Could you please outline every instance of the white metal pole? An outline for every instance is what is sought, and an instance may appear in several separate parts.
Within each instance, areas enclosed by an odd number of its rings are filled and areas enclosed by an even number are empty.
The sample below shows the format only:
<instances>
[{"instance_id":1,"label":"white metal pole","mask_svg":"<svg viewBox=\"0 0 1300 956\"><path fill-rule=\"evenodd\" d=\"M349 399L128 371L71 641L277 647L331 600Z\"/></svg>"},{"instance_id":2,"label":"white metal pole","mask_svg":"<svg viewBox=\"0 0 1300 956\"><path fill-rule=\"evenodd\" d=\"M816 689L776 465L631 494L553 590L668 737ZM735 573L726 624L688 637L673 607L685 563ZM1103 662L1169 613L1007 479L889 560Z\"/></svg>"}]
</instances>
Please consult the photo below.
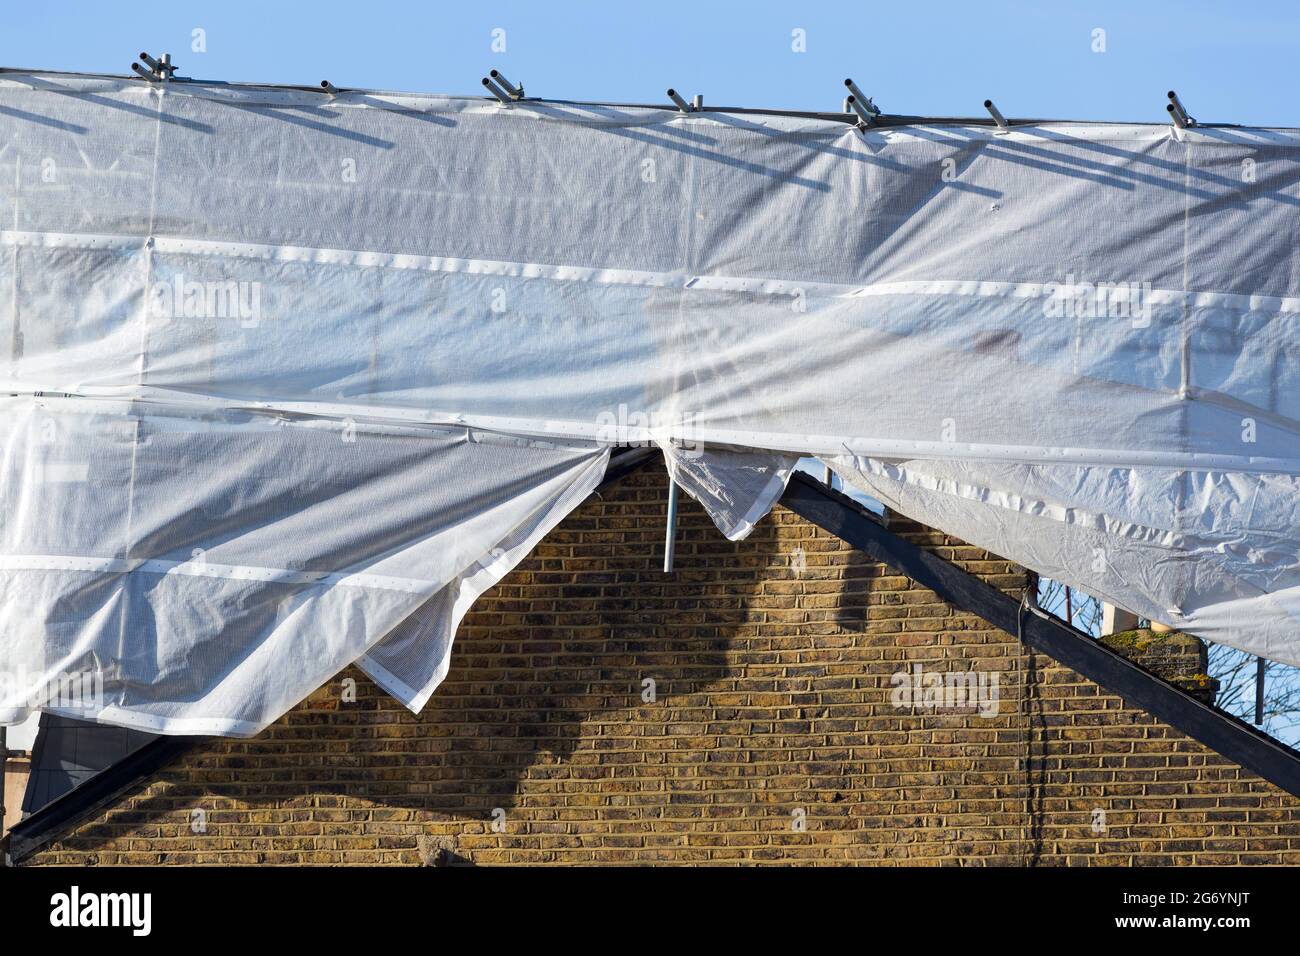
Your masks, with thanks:
<instances>
[{"instance_id":1,"label":"white metal pole","mask_svg":"<svg viewBox=\"0 0 1300 956\"><path fill-rule=\"evenodd\" d=\"M665 573L671 573L674 567L675 549L675 534L677 521L678 491L677 484L670 478L670 484L667 511L666 538L665 542L664 569Z\"/></svg>"}]
</instances>

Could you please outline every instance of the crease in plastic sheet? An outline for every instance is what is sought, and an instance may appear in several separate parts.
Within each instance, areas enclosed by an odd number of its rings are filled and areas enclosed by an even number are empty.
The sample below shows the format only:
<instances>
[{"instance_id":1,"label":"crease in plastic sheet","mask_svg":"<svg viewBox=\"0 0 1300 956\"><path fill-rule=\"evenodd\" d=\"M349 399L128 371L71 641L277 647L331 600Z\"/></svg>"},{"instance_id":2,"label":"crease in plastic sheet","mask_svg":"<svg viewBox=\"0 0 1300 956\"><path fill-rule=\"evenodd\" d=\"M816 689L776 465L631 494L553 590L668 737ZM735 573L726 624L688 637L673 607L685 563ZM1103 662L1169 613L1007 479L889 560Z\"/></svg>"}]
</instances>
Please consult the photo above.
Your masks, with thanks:
<instances>
[{"instance_id":1,"label":"crease in plastic sheet","mask_svg":"<svg viewBox=\"0 0 1300 956\"><path fill-rule=\"evenodd\" d=\"M0 714L17 721L35 701L44 710L163 733L253 735L357 658L372 673L381 665L395 678L380 682L414 707L443 674L456 624L471 599L506 573L536 539L580 501L603 473L609 450L586 443L552 443L459 429L401 427L237 414L194 416L142 409L89 411L77 401L5 399L0 435L4 466L0 481L7 517L0 567L0 658L6 663ZM456 597L435 638L407 622L426 619L439 594Z\"/></svg>"},{"instance_id":2,"label":"crease in plastic sheet","mask_svg":"<svg viewBox=\"0 0 1300 956\"><path fill-rule=\"evenodd\" d=\"M826 460L843 480L876 497L893 510L1147 618L1255 654L1300 667L1295 633L1300 629L1300 555L1294 546L1294 530L1300 520L1300 480L1293 476L1138 469L1094 469L1057 465L917 461L891 462L841 456Z\"/></svg>"},{"instance_id":3,"label":"crease in plastic sheet","mask_svg":"<svg viewBox=\"0 0 1300 956\"><path fill-rule=\"evenodd\" d=\"M743 540L781 497L799 460L799 456L719 446L695 447L665 442L662 447L668 472L673 481L703 506L721 532L731 541Z\"/></svg>"},{"instance_id":4,"label":"crease in plastic sheet","mask_svg":"<svg viewBox=\"0 0 1300 956\"><path fill-rule=\"evenodd\" d=\"M453 579L360 658L357 664L388 693L418 714L448 672L453 640L460 623L477 598L517 566L549 531L596 490L604 474L610 453L606 451L579 460L575 465L531 487L510 502L514 525L497 541L486 555Z\"/></svg>"},{"instance_id":5,"label":"crease in plastic sheet","mask_svg":"<svg viewBox=\"0 0 1300 956\"><path fill-rule=\"evenodd\" d=\"M415 707L437 681L453 622L482 579L470 569L496 546L512 554L563 509L557 474L584 488L597 447L625 442L752 451L781 475L785 456L815 455L894 463L917 481L851 469L919 508L921 470L991 494L924 493L934 522L1130 608L1281 661L1297 658L1292 570L1300 532L1286 495L1300 474L1300 275L1294 252L1300 197L1300 131L1068 122L995 130L952 123L867 129L815 117L532 102L352 91L331 95L264 87L8 72L0 77L0 390L4 505L0 567L1 668L87 666L117 683L104 719L194 733L250 732L354 659ZM739 460L683 463L668 455L676 480L705 503L726 535L743 536L777 488ZM1124 587L1078 563L1097 527ZM497 454L468 435L523 442ZM1050 550L1043 525L1078 543Z\"/></svg>"}]
</instances>

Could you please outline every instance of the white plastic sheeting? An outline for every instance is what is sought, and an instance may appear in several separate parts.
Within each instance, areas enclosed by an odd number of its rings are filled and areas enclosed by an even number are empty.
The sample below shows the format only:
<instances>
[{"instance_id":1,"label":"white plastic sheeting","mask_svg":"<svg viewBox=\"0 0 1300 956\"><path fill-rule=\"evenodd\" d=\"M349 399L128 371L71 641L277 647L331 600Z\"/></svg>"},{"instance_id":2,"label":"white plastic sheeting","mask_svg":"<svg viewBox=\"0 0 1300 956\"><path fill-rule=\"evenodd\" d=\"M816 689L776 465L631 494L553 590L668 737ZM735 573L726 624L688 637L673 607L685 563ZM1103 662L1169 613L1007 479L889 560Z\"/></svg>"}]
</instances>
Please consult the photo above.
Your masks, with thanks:
<instances>
[{"instance_id":1,"label":"white plastic sheeting","mask_svg":"<svg viewBox=\"0 0 1300 956\"><path fill-rule=\"evenodd\" d=\"M6 450L0 481L8 517L0 563L0 660L4 660L4 720L19 720L29 706L166 733L252 735L355 660L402 702L417 708L446 672L451 633L473 599L507 573L536 541L599 482L609 452L586 443L557 444L449 428L362 424L134 407L67 399L10 398L1 402L0 442Z\"/></svg>"},{"instance_id":2,"label":"white plastic sheeting","mask_svg":"<svg viewBox=\"0 0 1300 956\"><path fill-rule=\"evenodd\" d=\"M1287 496L1300 470L1299 135L1296 131L1057 123L1012 129L926 123L861 131L827 118L529 102L504 107L479 100L7 73L0 77L0 462L4 510L0 541L0 671L30 675L0 705L17 711L59 671L94 672L109 690L101 718L169 732L251 733L353 659L415 708L437 684L463 607L592 486L610 442L665 445L679 481L708 506L728 535L743 536L779 492L793 455L825 455L882 500L1125 606L1284 661L1300 657L1292 576L1300 532ZM1095 546L1107 552L1106 572L1090 569ZM726 448L684 461L675 449Z\"/></svg>"},{"instance_id":3,"label":"white plastic sheeting","mask_svg":"<svg viewBox=\"0 0 1300 956\"><path fill-rule=\"evenodd\" d=\"M1148 618L1273 659L1300 666L1296 624L1300 617L1300 559L1295 538L1300 522L1300 481L1291 476L1152 469L1109 469L1021 464L920 461L890 463L867 459L829 459L836 473L893 509Z\"/></svg>"},{"instance_id":4,"label":"white plastic sheeting","mask_svg":"<svg viewBox=\"0 0 1300 956\"><path fill-rule=\"evenodd\" d=\"M766 453L724 446L688 447L666 441L662 446L668 472L674 482L699 502L708 512L717 526L729 540L743 540L751 533L756 523L766 515L782 494L799 460L798 456L779 453Z\"/></svg>"}]
</instances>

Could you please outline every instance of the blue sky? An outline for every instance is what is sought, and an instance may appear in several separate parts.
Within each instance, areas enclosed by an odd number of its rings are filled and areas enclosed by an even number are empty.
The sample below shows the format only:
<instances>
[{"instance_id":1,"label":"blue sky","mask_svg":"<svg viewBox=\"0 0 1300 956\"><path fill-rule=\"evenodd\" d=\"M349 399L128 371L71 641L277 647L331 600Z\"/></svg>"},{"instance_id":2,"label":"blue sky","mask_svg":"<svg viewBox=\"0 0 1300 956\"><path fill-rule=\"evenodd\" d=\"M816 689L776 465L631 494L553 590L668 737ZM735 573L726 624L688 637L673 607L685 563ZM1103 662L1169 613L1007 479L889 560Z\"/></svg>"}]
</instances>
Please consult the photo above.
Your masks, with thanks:
<instances>
[{"instance_id":1,"label":"blue sky","mask_svg":"<svg viewBox=\"0 0 1300 956\"><path fill-rule=\"evenodd\" d=\"M124 73L137 50L171 51L183 75L210 79L314 84L324 77L341 86L480 95L480 77L492 66L525 83L530 96L634 102L661 101L666 86L704 95L713 104L831 110L840 108L843 77L851 74L886 112L932 115L979 115L984 97L992 97L1007 116L1166 121L1164 92L1175 87L1198 120L1300 127L1300 97L1295 96L1294 64L1300 63L1300 5L1292 3L1128 2L917 2L902 4L791 2L515 2L467 3L316 0L310 3L236 0L185 3L60 0L56 3L8 3L0 13L0 65ZM190 50L195 27L206 31L206 53ZM506 52L491 51L493 29L505 29ZM805 30L806 53L792 51L793 30ZM1105 30L1105 52L1093 52L1095 29Z\"/></svg>"}]
</instances>

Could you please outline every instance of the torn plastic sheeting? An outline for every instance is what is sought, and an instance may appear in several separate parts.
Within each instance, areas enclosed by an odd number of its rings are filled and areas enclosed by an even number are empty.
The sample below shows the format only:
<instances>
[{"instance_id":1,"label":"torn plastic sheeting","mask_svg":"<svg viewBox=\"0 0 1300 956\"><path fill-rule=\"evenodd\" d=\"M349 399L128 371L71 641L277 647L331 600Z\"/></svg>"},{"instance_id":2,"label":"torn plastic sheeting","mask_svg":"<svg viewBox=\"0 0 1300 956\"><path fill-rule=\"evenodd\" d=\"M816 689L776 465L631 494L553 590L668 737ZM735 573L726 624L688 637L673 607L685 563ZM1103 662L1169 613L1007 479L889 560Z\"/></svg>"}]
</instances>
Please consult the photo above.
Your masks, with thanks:
<instances>
[{"instance_id":1,"label":"torn plastic sheeting","mask_svg":"<svg viewBox=\"0 0 1300 956\"><path fill-rule=\"evenodd\" d=\"M1213 488L1218 479L1282 490L1300 474L1300 273L1293 267L1300 133L1290 130L1061 123L1011 129L928 123L863 131L833 119L474 99L366 92L340 93L6 72L0 79L0 274L0 380L6 505L0 581L12 630L0 666L86 663L116 683L114 719L248 730L320 676L357 659L412 707L438 682L457 619L484 579L474 569L495 546L516 558L591 482L598 443L652 441L667 449L676 478L737 538L770 506L793 455L942 462L1006 493L998 468L1090 476L1074 490L1044 485L1038 498L1095 518L1130 565L1130 609L1174 603L1215 634L1259 633L1270 657L1292 659L1299 640L1284 628L1297 522L1271 497L1270 525L1233 526L1233 494L1210 495L1196 512L1205 538L1235 552L1118 532L1127 523L1188 534L1158 520L1187 487ZM932 501L936 525L955 534L1005 527L1003 554L1021 550L1048 566L1083 552L1040 553L1038 533L992 499L940 505ZM492 445L441 437L437 426L546 438L553 445ZM1112 487L1138 474L1167 476L1138 484L1154 519L1128 518ZM1173 577L1144 576L1137 555L1174 547ZM335 433L352 422L369 457L340 453ZM702 446L719 454L684 463L670 449Z\"/></svg>"},{"instance_id":2,"label":"torn plastic sheeting","mask_svg":"<svg viewBox=\"0 0 1300 956\"><path fill-rule=\"evenodd\" d=\"M750 449L694 446L665 443L663 449L667 469L671 478L704 507L719 529L730 540L744 540L780 498L799 460L798 456L759 452Z\"/></svg>"},{"instance_id":3,"label":"torn plastic sheeting","mask_svg":"<svg viewBox=\"0 0 1300 956\"><path fill-rule=\"evenodd\" d=\"M1263 657L1300 666L1295 636L1300 627L1300 558L1293 543L1300 520L1300 479L1290 476L1018 464L920 461L890 462L846 456L824 458L845 483L881 501L892 510L1142 616ZM673 476L706 508L727 537L741 538L779 499L794 463L771 453L732 449L675 449L669 460Z\"/></svg>"},{"instance_id":4,"label":"torn plastic sheeting","mask_svg":"<svg viewBox=\"0 0 1300 956\"><path fill-rule=\"evenodd\" d=\"M450 641L428 640L399 627L441 593L455 595L456 610L506 573L543 531L564 516L603 475L609 450L582 443L550 443L457 429L381 426L236 414L196 417L171 411L89 411L78 401L9 399L2 400L0 490L6 513L0 569L0 659L5 662L0 715L13 722L33 707L157 732L246 736L256 733L353 661L382 665L424 697L445 672Z\"/></svg>"},{"instance_id":5,"label":"torn plastic sheeting","mask_svg":"<svg viewBox=\"0 0 1300 956\"><path fill-rule=\"evenodd\" d=\"M1153 469L1114 470L1021 464L915 461L892 463L842 456L827 461L842 479L879 499L893 510L1147 618L1253 654L1300 667L1296 635L1300 625L1300 559L1295 546L1296 527L1300 526L1300 479L1290 476L1161 471Z\"/></svg>"},{"instance_id":6,"label":"torn plastic sheeting","mask_svg":"<svg viewBox=\"0 0 1300 956\"><path fill-rule=\"evenodd\" d=\"M571 466L547 476L534 475L534 484L509 502L513 524L483 559L457 576L367 652L359 661L359 666L383 688L417 714L447 674L453 641L459 624L476 599L522 561L539 541L597 488L603 478L609 458L609 450L580 457Z\"/></svg>"}]
</instances>

